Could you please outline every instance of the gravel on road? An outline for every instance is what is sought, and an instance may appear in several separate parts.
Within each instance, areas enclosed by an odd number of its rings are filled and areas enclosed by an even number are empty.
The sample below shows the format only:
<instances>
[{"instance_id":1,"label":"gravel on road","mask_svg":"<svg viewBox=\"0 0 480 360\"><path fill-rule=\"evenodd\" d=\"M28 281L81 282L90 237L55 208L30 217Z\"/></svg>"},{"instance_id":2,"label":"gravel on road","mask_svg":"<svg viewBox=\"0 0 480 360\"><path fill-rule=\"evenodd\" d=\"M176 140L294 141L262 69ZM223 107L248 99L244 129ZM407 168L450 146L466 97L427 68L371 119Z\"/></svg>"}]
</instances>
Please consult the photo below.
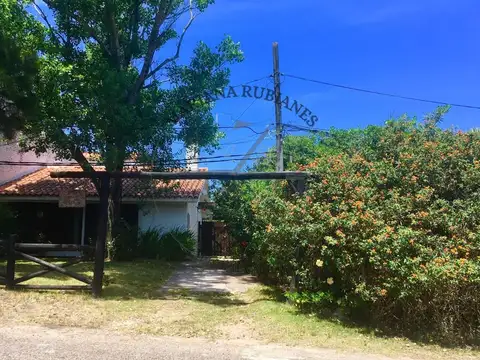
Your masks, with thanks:
<instances>
[{"instance_id":1,"label":"gravel on road","mask_svg":"<svg viewBox=\"0 0 480 360\"><path fill-rule=\"evenodd\" d=\"M285 346L248 341L210 341L205 339L193 338L156 337L140 335L131 336L108 332L100 330L75 328L48 328L37 326L14 326L12 327L0 327L0 359L13 360L31 360L35 359L50 360L66 359L71 360L82 360L113 359L117 360L136 359L146 360L157 359L198 360L215 359L238 360L309 360L313 359L358 360L386 360L391 358L381 356L361 354L347 354L325 349L294 348Z\"/></svg>"}]
</instances>

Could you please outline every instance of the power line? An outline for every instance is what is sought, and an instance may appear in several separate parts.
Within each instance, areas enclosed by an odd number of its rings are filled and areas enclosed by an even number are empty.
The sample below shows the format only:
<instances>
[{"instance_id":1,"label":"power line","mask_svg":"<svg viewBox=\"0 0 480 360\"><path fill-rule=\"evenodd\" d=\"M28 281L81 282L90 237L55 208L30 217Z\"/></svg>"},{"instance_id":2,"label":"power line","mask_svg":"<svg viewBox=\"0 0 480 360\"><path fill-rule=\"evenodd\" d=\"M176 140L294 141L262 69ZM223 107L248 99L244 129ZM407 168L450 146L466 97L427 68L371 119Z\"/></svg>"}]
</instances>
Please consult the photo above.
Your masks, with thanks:
<instances>
[{"instance_id":1,"label":"power line","mask_svg":"<svg viewBox=\"0 0 480 360\"><path fill-rule=\"evenodd\" d=\"M256 96L255 98L245 110L239 115L235 121L235 122L241 119L242 116L255 104L258 99ZM271 75L267 76L260 80L271 77ZM266 87L266 83L265 81L265 85Z\"/></svg>"},{"instance_id":2,"label":"power line","mask_svg":"<svg viewBox=\"0 0 480 360\"><path fill-rule=\"evenodd\" d=\"M290 124L284 124L284 127L287 127L293 129L293 131L303 131L315 133L324 133L328 134L329 132L329 130L314 128L310 128L296 125Z\"/></svg>"},{"instance_id":3,"label":"power line","mask_svg":"<svg viewBox=\"0 0 480 360\"><path fill-rule=\"evenodd\" d=\"M271 75L267 75L267 76L262 77L258 79L252 80L248 82L233 86L230 86L234 88L237 87L250 84L256 82L266 79L271 77Z\"/></svg>"},{"instance_id":4,"label":"power line","mask_svg":"<svg viewBox=\"0 0 480 360\"><path fill-rule=\"evenodd\" d=\"M56 166L60 167L75 166L79 166L78 164L70 163L67 164L63 163L12 163L11 162L6 164L0 161L0 165L17 166L47 166L52 168ZM263 156L256 157L250 157L245 159L239 158L233 158L213 160L199 161L189 161L188 164L207 164L212 163L231 162L243 160L248 160L246 161L254 160L263 159ZM150 166L154 167L160 165L178 165L174 162L171 163L155 164L149 163L138 163L126 164L123 166L129 167L133 167ZM98 166L96 163L91 166Z\"/></svg>"},{"instance_id":5,"label":"power line","mask_svg":"<svg viewBox=\"0 0 480 360\"><path fill-rule=\"evenodd\" d=\"M208 160L213 159L224 158L237 157L241 157L246 155L244 154L234 154L230 155L224 155L208 157L198 158L195 160L200 160L204 159ZM254 153L249 154L251 155L262 155L268 153L266 152L258 152ZM188 162L189 161L185 159L179 160Z\"/></svg>"},{"instance_id":6,"label":"power line","mask_svg":"<svg viewBox=\"0 0 480 360\"><path fill-rule=\"evenodd\" d=\"M253 129L252 127L248 126L222 126L218 128L221 129L243 129L241 128L247 129L258 135L262 134L265 131L260 131L260 132Z\"/></svg>"},{"instance_id":7,"label":"power line","mask_svg":"<svg viewBox=\"0 0 480 360\"><path fill-rule=\"evenodd\" d=\"M247 129L258 135L263 133L263 131L260 131L260 132L253 129L252 127L248 126L218 126L218 129ZM181 129L174 129L177 133L177 134L183 130ZM198 128L196 129L201 129L202 127Z\"/></svg>"},{"instance_id":8,"label":"power line","mask_svg":"<svg viewBox=\"0 0 480 360\"><path fill-rule=\"evenodd\" d=\"M232 145L243 144L250 143L256 140L255 138L253 139L247 140L235 142L223 143L219 144L223 146Z\"/></svg>"},{"instance_id":9,"label":"power line","mask_svg":"<svg viewBox=\"0 0 480 360\"><path fill-rule=\"evenodd\" d=\"M333 87L362 92L372 94L402 99L434 104L441 105L447 105L455 107L474 109L480 110L480 106L469 105L463 104L450 103L439 101L425 99L413 97L394 94L371 90L354 87L316 80L298 76L286 74L284 76L301 80L320 84Z\"/></svg>"},{"instance_id":10,"label":"power line","mask_svg":"<svg viewBox=\"0 0 480 360\"><path fill-rule=\"evenodd\" d=\"M17 166L79 166L79 164L75 162L62 163L30 161L31 162L7 161L0 161L0 165ZM220 160L230 161L241 160L246 154L233 154L231 155L224 155L208 157L201 157L194 160L200 163L206 162L207 163L213 160ZM124 165L127 166L146 166L159 165L151 162L147 163L137 162L133 162L126 161ZM181 163L192 163L192 160L182 159L175 159L177 160L166 161L160 165L174 164ZM269 152L257 152L248 155L264 155ZM103 166L103 164L96 162L91 162L90 165L95 166Z\"/></svg>"},{"instance_id":11,"label":"power line","mask_svg":"<svg viewBox=\"0 0 480 360\"><path fill-rule=\"evenodd\" d=\"M241 117L256 103L257 99L255 98L247 108L246 106L246 109L239 115L235 121L235 122L239 120L240 120Z\"/></svg>"}]
</instances>

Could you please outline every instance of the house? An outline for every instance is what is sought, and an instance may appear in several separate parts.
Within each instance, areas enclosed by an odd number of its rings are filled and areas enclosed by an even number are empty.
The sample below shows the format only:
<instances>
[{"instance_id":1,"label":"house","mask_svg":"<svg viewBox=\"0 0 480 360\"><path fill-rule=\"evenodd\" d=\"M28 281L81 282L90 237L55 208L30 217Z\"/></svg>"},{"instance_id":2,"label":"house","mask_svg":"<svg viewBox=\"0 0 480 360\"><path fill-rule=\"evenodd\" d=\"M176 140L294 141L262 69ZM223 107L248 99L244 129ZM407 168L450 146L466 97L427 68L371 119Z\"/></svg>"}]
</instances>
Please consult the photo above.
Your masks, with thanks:
<instances>
[{"instance_id":1,"label":"house","mask_svg":"<svg viewBox=\"0 0 480 360\"><path fill-rule=\"evenodd\" d=\"M52 153L46 153L38 156L33 152L21 152L18 139L8 140L3 139L0 143L0 185L18 178L41 168L39 165L33 166L29 163L39 162L50 163L59 162ZM11 163L25 163L25 165L14 165Z\"/></svg>"},{"instance_id":2,"label":"house","mask_svg":"<svg viewBox=\"0 0 480 360\"><path fill-rule=\"evenodd\" d=\"M38 168L0 185L0 203L7 203L17 214L18 222L22 225L19 229L19 240L23 242L46 242L62 244L89 244L96 240L99 199L95 186L90 179L55 179L50 177L51 171L83 171L79 166L50 166ZM123 192L121 210L122 217L129 225L142 231L153 228L165 231L175 228L190 229L198 239L198 225L201 220L201 209L199 209L199 201L208 195L208 182L204 180L176 180L167 182L159 180L131 179L123 179ZM72 207L71 197L76 198L77 204ZM100 166L95 170L103 170Z\"/></svg>"}]
</instances>

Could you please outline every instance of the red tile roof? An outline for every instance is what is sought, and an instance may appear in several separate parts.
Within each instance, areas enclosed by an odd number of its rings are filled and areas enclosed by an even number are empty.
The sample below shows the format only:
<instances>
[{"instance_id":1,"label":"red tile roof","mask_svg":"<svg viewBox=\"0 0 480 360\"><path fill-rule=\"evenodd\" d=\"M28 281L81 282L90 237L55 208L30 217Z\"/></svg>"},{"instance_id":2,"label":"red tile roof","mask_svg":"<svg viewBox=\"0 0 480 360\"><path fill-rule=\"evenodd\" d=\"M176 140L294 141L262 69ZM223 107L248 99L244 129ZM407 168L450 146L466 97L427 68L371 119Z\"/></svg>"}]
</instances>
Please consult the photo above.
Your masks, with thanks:
<instances>
[{"instance_id":1,"label":"red tile roof","mask_svg":"<svg viewBox=\"0 0 480 360\"><path fill-rule=\"evenodd\" d=\"M0 197L4 196L53 197L58 197L61 192L72 190L81 190L85 191L87 197L99 197L95 188L90 179L55 179L50 177L50 172L55 171L83 171L79 166L54 166L50 167L46 167L15 180L0 186ZM205 185L205 180L174 180L167 182L161 180L129 179L123 179L123 198L129 198L146 199L179 198L194 199L198 198ZM94 167L98 170L104 170L100 167ZM200 169L200 171L206 171L206 169Z\"/></svg>"}]
</instances>

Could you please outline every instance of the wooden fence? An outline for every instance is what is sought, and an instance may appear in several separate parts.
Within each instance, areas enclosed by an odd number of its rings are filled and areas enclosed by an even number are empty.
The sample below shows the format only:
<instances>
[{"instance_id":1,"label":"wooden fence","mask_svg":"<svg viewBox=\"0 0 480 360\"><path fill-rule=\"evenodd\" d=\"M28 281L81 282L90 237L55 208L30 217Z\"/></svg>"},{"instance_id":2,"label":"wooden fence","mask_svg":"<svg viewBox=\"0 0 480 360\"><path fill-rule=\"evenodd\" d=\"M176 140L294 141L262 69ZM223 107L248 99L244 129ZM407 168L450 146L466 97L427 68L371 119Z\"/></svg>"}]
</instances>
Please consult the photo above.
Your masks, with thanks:
<instances>
[{"instance_id":1,"label":"wooden fence","mask_svg":"<svg viewBox=\"0 0 480 360\"><path fill-rule=\"evenodd\" d=\"M4 273L0 270L0 284L6 285L6 289L27 289L50 290L92 290L92 279L81 274L66 269L67 268L87 260L90 255L94 251L94 247L89 246L66 244L21 243L16 243L15 237L11 236L8 240L0 240L0 244L4 249L7 261ZM75 279L86 285L32 285L20 284L26 281L46 274L50 272L57 272ZM78 251L80 256L72 259L61 265L54 264L40 258L45 256L39 255L47 251ZM42 267L40 270L18 277L15 276L16 266L16 259L24 259L38 264Z\"/></svg>"}]
</instances>

